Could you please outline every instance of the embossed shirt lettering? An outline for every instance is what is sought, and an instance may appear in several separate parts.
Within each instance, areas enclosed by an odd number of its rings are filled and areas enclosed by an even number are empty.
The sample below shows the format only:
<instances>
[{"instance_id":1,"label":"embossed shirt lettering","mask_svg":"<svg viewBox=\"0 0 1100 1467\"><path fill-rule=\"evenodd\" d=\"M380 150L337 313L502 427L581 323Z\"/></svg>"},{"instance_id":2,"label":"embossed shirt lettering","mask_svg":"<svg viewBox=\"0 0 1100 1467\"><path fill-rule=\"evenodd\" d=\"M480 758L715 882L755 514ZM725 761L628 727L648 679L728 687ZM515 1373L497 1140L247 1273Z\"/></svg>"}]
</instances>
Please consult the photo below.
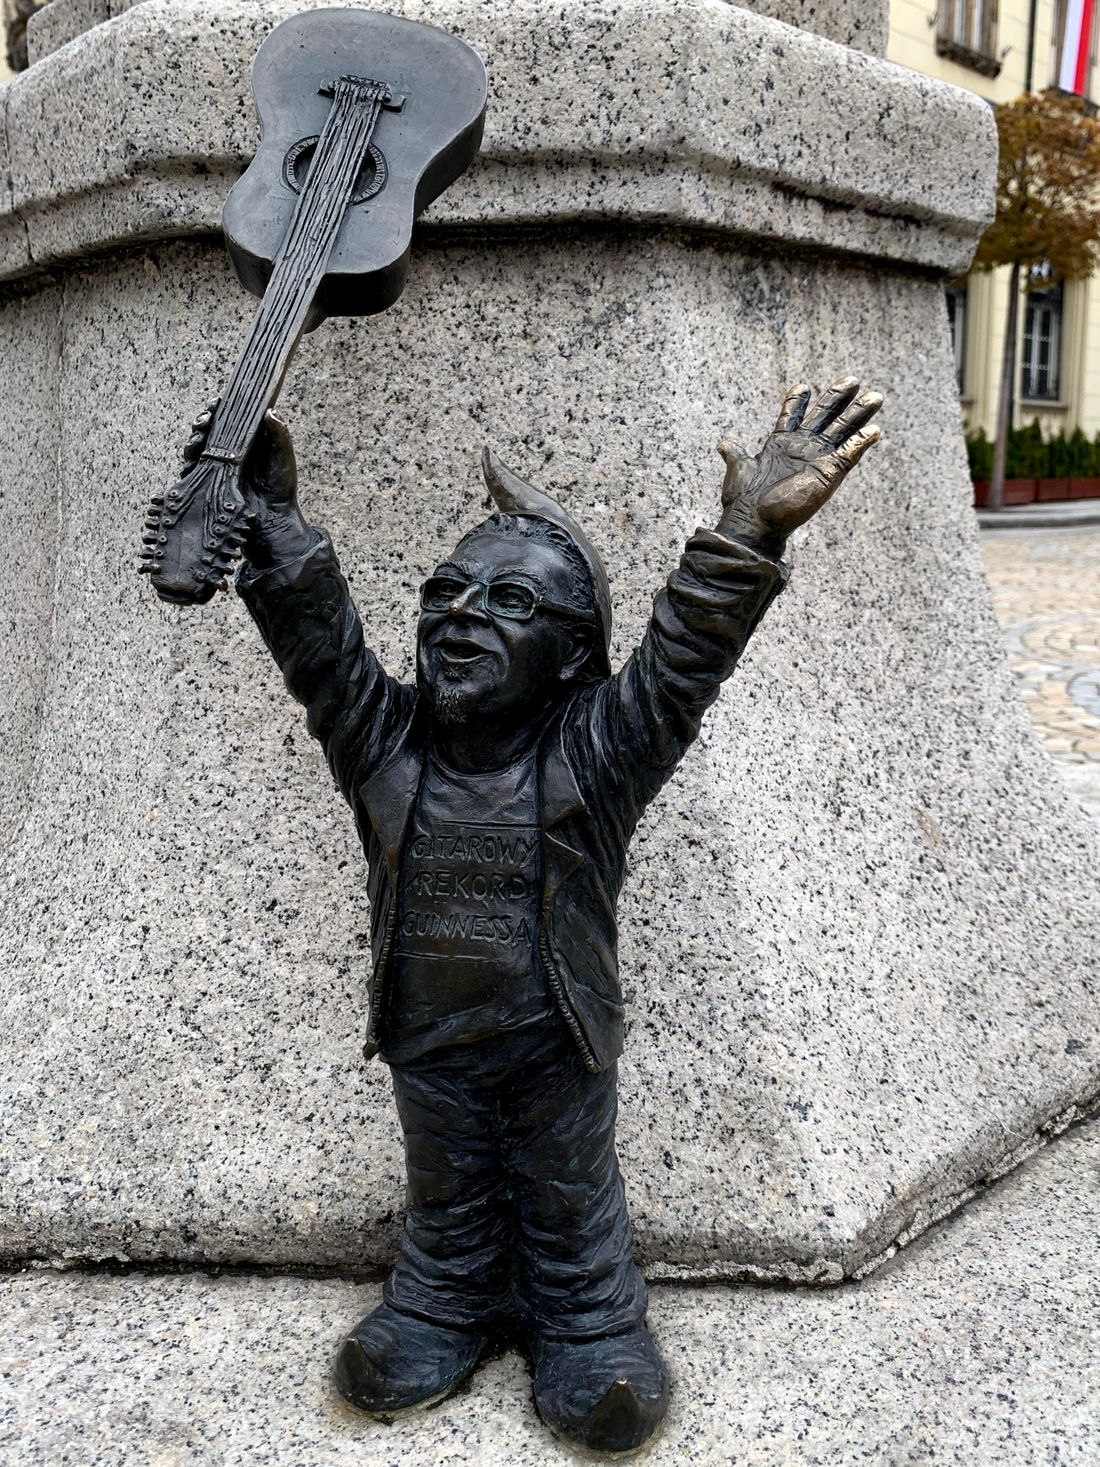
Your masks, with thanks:
<instances>
[{"instance_id":1,"label":"embossed shirt lettering","mask_svg":"<svg viewBox=\"0 0 1100 1467\"><path fill-rule=\"evenodd\" d=\"M536 959L541 876L541 849L534 759L511 768L474 775L453 771L432 757L428 762L405 847L401 872L394 975L386 1023L384 1055L397 1064L440 1046L466 1042L523 1026L553 1011Z\"/></svg>"}]
</instances>

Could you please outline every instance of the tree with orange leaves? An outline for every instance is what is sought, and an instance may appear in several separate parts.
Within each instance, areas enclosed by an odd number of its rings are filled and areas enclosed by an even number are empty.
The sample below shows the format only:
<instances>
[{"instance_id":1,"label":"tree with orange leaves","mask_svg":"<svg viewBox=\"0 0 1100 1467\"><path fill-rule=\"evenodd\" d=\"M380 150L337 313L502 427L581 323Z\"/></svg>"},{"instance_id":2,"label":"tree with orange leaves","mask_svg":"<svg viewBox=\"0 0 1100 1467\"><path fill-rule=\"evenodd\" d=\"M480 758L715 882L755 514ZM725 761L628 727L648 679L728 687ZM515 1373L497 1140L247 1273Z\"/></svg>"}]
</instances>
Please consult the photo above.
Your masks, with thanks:
<instances>
[{"instance_id":1,"label":"tree with orange leaves","mask_svg":"<svg viewBox=\"0 0 1100 1467\"><path fill-rule=\"evenodd\" d=\"M1006 445L1015 369L1015 352L1020 295L1051 282L1091 276L1100 261L1100 123L1082 97L1053 91L1026 94L994 109L1000 139L995 219L981 239L975 259L975 269L1011 266L1009 302L989 507L1002 507Z\"/></svg>"}]
</instances>

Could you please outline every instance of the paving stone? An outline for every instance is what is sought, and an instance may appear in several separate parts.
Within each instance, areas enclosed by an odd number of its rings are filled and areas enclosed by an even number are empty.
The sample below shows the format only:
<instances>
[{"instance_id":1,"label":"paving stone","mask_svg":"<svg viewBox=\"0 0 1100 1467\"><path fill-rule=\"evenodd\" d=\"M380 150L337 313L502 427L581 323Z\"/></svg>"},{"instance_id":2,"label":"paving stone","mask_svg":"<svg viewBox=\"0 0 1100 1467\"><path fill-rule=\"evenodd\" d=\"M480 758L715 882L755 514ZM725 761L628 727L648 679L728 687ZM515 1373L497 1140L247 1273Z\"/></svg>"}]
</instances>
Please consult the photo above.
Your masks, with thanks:
<instances>
[{"instance_id":1,"label":"paving stone","mask_svg":"<svg viewBox=\"0 0 1100 1467\"><path fill-rule=\"evenodd\" d=\"M1047 752L1058 761L1076 763L1080 755L1100 756L1100 530L1095 527L1048 529L1019 527L1011 532L985 533L981 543L996 610L1006 638L1014 670Z\"/></svg>"},{"instance_id":2,"label":"paving stone","mask_svg":"<svg viewBox=\"0 0 1100 1467\"><path fill-rule=\"evenodd\" d=\"M650 1322L674 1372L672 1408L662 1437L639 1461L658 1467L851 1467L942 1463L958 1467L1094 1467L1100 1430L1100 1252L1095 1243L1100 1202L1100 1121L1065 1135L864 1282L829 1290L659 1286L653 1290ZM0 1458L23 1467L102 1464L106 1467L252 1467L442 1467L446 1464L575 1467L579 1457L546 1434L533 1409L527 1369L511 1352L480 1367L460 1396L389 1426L372 1422L342 1404L328 1380L331 1359L344 1331L379 1300L378 1286L284 1277L103 1275L39 1270L0 1279Z\"/></svg>"}]
</instances>

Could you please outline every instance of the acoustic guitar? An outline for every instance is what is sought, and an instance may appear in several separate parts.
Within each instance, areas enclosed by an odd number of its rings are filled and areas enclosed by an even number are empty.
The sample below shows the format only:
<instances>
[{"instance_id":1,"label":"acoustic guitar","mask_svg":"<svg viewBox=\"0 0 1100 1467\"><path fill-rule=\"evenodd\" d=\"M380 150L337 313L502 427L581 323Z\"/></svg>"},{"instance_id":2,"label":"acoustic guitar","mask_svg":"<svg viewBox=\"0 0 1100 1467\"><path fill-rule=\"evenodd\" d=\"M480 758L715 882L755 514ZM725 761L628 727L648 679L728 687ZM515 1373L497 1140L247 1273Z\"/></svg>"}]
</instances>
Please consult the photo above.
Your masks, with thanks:
<instances>
[{"instance_id":1,"label":"acoustic guitar","mask_svg":"<svg viewBox=\"0 0 1100 1467\"><path fill-rule=\"evenodd\" d=\"M222 214L226 243L241 284L263 298L216 410L199 460L166 493L153 496L146 521L141 566L162 601L201 605L222 589L247 527L248 507L240 485L241 468L269 407L273 406L301 336L332 314L369 315L383 311L399 298L407 278L413 222L470 165L481 145L487 92L486 69L474 49L437 27L351 8L307 11L278 25L259 48L252 69L252 86L261 125L261 143L253 161L229 194Z\"/></svg>"}]
</instances>

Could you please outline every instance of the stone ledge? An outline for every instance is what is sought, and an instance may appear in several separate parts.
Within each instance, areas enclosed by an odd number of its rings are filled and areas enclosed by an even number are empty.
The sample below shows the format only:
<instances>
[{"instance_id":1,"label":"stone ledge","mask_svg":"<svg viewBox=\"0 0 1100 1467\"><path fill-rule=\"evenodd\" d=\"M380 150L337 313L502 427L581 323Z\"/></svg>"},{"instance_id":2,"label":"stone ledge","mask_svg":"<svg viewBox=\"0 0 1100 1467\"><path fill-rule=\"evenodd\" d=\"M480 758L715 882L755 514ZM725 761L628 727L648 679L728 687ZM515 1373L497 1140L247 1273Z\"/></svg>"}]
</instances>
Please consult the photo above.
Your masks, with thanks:
<instances>
[{"instance_id":1,"label":"stone ledge","mask_svg":"<svg viewBox=\"0 0 1100 1467\"><path fill-rule=\"evenodd\" d=\"M30 16L27 26L27 44L29 63L33 65L92 28L110 19L122 9L112 9L111 0L50 0Z\"/></svg>"},{"instance_id":2,"label":"stone ledge","mask_svg":"<svg viewBox=\"0 0 1100 1467\"><path fill-rule=\"evenodd\" d=\"M889 30L889 0L736 0L742 7L790 24L875 56L885 56ZM91 0L91 3L105 3L105 0ZM86 5L90 0L75 0Z\"/></svg>"},{"instance_id":3,"label":"stone ledge","mask_svg":"<svg viewBox=\"0 0 1100 1467\"><path fill-rule=\"evenodd\" d=\"M888 34L888 0L741 0L739 8L753 11L875 56L885 56ZM52 0L30 17L27 29L29 54L32 65L87 30L132 8L136 0Z\"/></svg>"},{"instance_id":4,"label":"stone ledge","mask_svg":"<svg viewBox=\"0 0 1100 1467\"><path fill-rule=\"evenodd\" d=\"M984 1467L991 1462L1090 1464L1100 1428L1100 1330L1094 1305L1100 1280L1094 1221L1100 1197L1100 1121L1067 1135L871 1279L837 1291L657 1287L650 1320L675 1374L670 1420L645 1462L843 1467L874 1462L950 1462L957 1467ZM255 1462L322 1467L504 1462L520 1467L575 1467L578 1458L547 1434L534 1413L527 1370L516 1354L484 1364L459 1397L388 1427L346 1408L328 1382L329 1361L343 1330L378 1301L379 1288L338 1281L254 1276L57 1274L43 1269L0 1279L4 1313L0 1345L0 1456L26 1464L74 1461L216 1463Z\"/></svg>"},{"instance_id":5,"label":"stone ledge","mask_svg":"<svg viewBox=\"0 0 1100 1467\"><path fill-rule=\"evenodd\" d=\"M524 223L615 218L713 229L895 260L953 273L965 268L991 208L995 149L990 109L970 95L719 0L599 0L572 16L547 0L527 0L502 14L476 0L403 0L393 10L464 34L488 58L493 88L482 164L432 208L431 219L453 223ZM12 278L74 257L144 239L217 230L226 183L245 165L255 146L255 119L246 81L251 56L268 28L301 6L292 0L149 0L63 44L6 88L0 175L10 179L10 195L0 198L0 278Z\"/></svg>"}]
</instances>

